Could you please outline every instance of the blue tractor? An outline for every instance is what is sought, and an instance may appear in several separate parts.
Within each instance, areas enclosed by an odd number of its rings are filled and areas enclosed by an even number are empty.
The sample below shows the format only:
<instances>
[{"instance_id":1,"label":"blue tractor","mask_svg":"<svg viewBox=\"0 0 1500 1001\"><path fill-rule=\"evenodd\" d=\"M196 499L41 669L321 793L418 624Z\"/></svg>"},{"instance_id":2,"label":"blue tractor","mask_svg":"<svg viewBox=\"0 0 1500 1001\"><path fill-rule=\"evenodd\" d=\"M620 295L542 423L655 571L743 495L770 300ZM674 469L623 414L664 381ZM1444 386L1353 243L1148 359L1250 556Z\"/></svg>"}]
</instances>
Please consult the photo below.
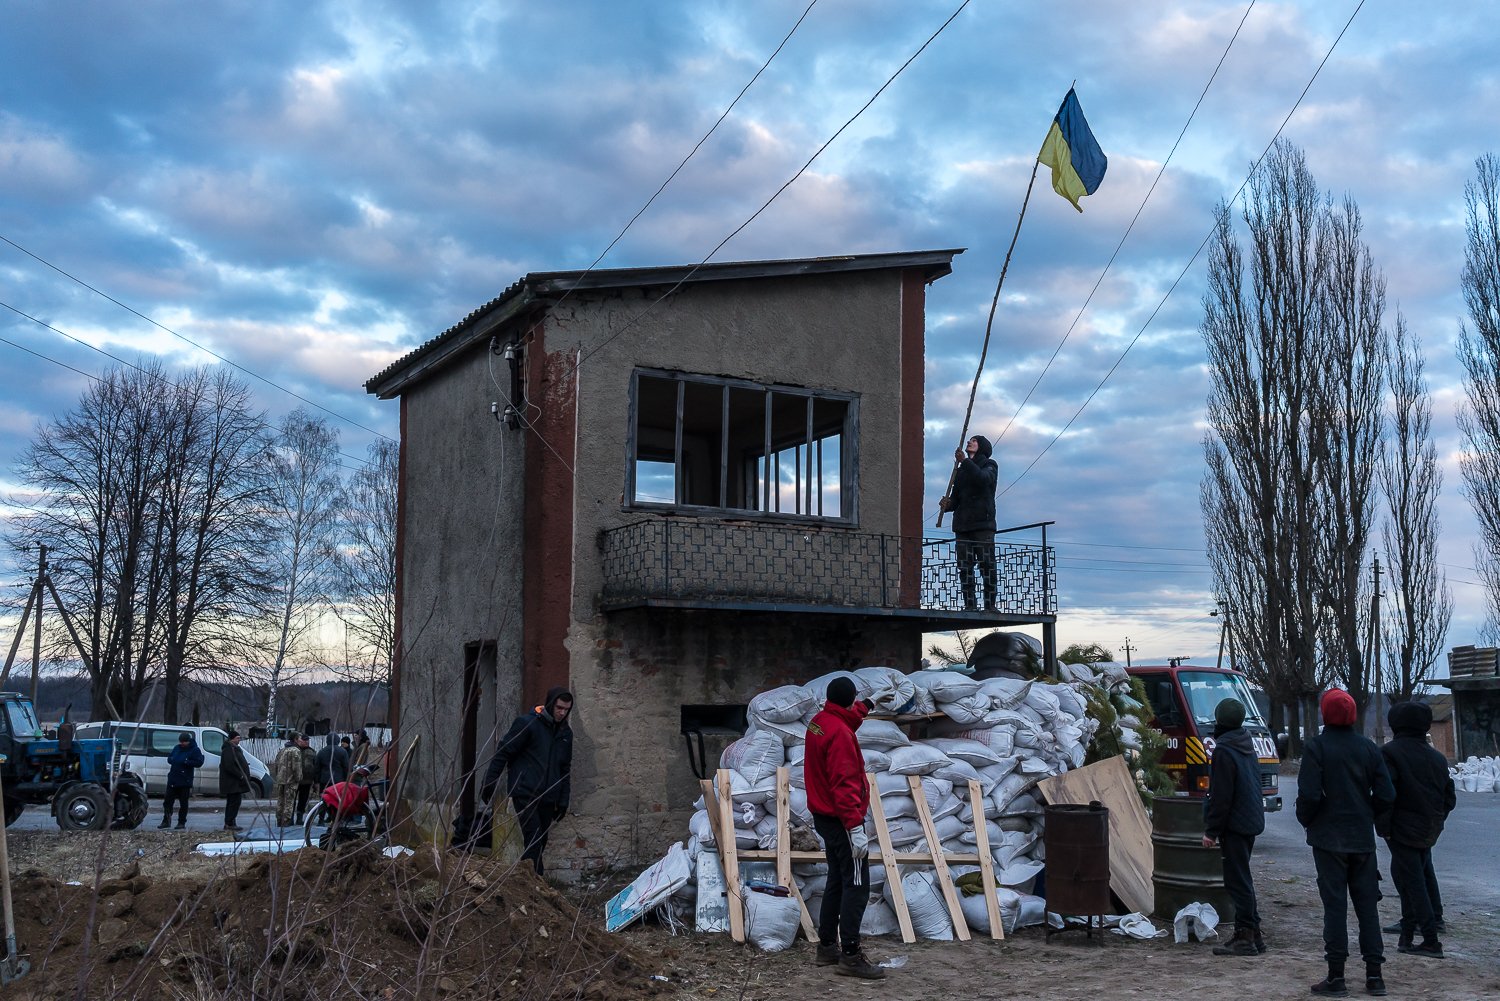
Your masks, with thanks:
<instances>
[{"instance_id":1,"label":"blue tractor","mask_svg":"<svg viewBox=\"0 0 1500 1001\"><path fill-rule=\"evenodd\" d=\"M61 723L54 739L44 734L30 700L18 693L0 692L0 755L4 756L3 766L4 817L7 828L20 816L27 804L48 804L59 827L66 831L102 830L107 824L119 829L134 829L145 819L149 807L142 778L128 771L117 771L114 739L73 739L73 724ZM112 804L109 790L115 790Z\"/></svg>"}]
</instances>

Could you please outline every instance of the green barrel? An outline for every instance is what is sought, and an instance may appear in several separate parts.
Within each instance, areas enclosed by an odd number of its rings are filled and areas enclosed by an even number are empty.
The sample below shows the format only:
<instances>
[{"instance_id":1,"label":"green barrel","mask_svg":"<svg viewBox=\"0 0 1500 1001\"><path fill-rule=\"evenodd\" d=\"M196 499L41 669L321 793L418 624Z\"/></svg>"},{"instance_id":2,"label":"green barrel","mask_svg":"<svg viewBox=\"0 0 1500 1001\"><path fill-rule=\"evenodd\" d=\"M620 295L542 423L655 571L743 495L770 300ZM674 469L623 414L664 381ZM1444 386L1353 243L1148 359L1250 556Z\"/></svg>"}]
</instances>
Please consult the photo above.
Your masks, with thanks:
<instances>
[{"instance_id":1,"label":"green barrel","mask_svg":"<svg viewBox=\"0 0 1500 1001\"><path fill-rule=\"evenodd\" d=\"M1180 794L1155 797L1153 805L1153 851L1154 863L1155 917L1171 921L1184 905L1195 902L1209 903L1217 910L1221 923L1232 922L1236 913L1223 883L1221 855L1219 848L1203 848L1203 799Z\"/></svg>"}]
</instances>

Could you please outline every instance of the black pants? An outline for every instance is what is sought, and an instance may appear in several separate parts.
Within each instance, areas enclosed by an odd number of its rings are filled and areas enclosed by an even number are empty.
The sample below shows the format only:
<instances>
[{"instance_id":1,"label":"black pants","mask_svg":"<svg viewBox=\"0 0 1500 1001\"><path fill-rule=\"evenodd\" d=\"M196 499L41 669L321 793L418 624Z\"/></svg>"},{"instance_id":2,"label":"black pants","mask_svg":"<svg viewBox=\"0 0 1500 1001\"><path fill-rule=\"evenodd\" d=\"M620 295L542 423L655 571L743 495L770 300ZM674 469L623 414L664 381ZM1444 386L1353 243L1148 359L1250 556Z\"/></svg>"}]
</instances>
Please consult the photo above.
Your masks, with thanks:
<instances>
[{"instance_id":1,"label":"black pants","mask_svg":"<svg viewBox=\"0 0 1500 1001\"><path fill-rule=\"evenodd\" d=\"M538 876L544 873L543 855L551 828L559 818L562 812L558 804L540 799L523 799L517 796L512 801L522 832L524 846L521 858L531 860Z\"/></svg>"},{"instance_id":2,"label":"black pants","mask_svg":"<svg viewBox=\"0 0 1500 1001\"><path fill-rule=\"evenodd\" d=\"M1237 931L1244 929L1259 933L1260 925L1256 896L1250 866L1250 861L1254 846L1255 836L1226 831L1219 838L1225 887L1235 907L1234 925Z\"/></svg>"},{"instance_id":3,"label":"black pants","mask_svg":"<svg viewBox=\"0 0 1500 1001\"><path fill-rule=\"evenodd\" d=\"M163 825L170 821L174 802L179 803L178 826L185 826L186 822L190 787L173 787L169 786L164 797L163 806Z\"/></svg>"},{"instance_id":4,"label":"black pants","mask_svg":"<svg viewBox=\"0 0 1500 1001\"><path fill-rule=\"evenodd\" d=\"M971 610L976 609L974 569L977 565L983 582L985 606L989 610L996 608L997 588L997 577L994 544L995 532L988 530L955 532L956 551L961 587L965 608Z\"/></svg>"},{"instance_id":5,"label":"black pants","mask_svg":"<svg viewBox=\"0 0 1500 1001\"><path fill-rule=\"evenodd\" d=\"M828 871L818 923L820 944L824 946L840 943L843 953L852 955L860 950L860 927L869 896L869 857L860 860L861 872L859 884L854 883L855 867L848 832L839 818L814 813L814 827L824 842Z\"/></svg>"},{"instance_id":6,"label":"black pants","mask_svg":"<svg viewBox=\"0 0 1500 1001\"><path fill-rule=\"evenodd\" d=\"M1401 934L1403 939L1409 939L1419 932L1425 940L1437 938L1436 922L1441 917L1441 901L1431 859L1431 849L1407 846L1388 840L1391 856L1391 876L1400 898L1401 912Z\"/></svg>"},{"instance_id":7,"label":"black pants","mask_svg":"<svg viewBox=\"0 0 1500 1001\"><path fill-rule=\"evenodd\" d=\"M1352 900L1359 929L1359 944L1363 960L1368 964L1381 964L1384 959L1384 945L1377 906L1380 897L1376 853L1338 853L1314 847L1313 852L1319 891L1324 910L1324 931L1325 957L1330 965L1342 966L1349 954L1347 919L1348 904Z\"/></svg>"},{"instance_id":8,"label":"black pants","mask_svg":"<svg viewBox=\"0 0 1500 1001\"><path fill-rule=\"evenodd\" d=\"M226 827L235 825L237 817L243 797L243 793L230 793L225 796L226 801L224 818Z\"/></svg>"},{"instance_id":9,"label":"black pants","mask_svg":"<svg viewBox=\"0 0 1500 1001\"><path fill-rule=\"evenodd\" d=\"M295 823L302 823L305 818L312 788L312 784L300 784L297 788L296 810Z\"/></svg>"}]
</instances>

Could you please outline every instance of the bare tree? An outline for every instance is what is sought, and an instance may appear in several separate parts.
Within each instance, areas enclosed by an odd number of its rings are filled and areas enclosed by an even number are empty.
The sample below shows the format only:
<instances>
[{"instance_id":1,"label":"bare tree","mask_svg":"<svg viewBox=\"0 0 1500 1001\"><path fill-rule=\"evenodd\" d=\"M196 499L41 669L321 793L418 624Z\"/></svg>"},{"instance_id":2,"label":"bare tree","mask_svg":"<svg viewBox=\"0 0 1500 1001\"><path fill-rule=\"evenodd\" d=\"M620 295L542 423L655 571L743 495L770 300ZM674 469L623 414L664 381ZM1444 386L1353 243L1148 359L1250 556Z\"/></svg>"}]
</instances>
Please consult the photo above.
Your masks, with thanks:
<instances>
[{"instance_id":1,"label":"bare tree","mask_svg":"<svg viewBox=\"0 0 1500 1001\"><path fill-rule=\"evenodd\" d=\"M335 531L341 496L338 456L338 432L300 407L283 417L268 456L266 480L268 520L271 543L272 594L271 651L265 674L268 726L274 726L276 718L276 688L286 679L290 660L305 652L305 644L316 627L334 589Z\"/></svg>"},{"instance_id":2,"label":"bare tree","mask_svg":"<svg viewBox=\"0 0 1500 1001\"><path fill-rule=\"evenodd\" d=\"M1326 669L1347 688L1363 715L1379 672L1370 662L1363 638L1369 633L1368 589L1364 564L1374 527L1374 487L1383 438L1383 398L1387 352L1384 327L1385 282L1376 270L1363 239L1359 210L1347 196L1338 206L1326 209L1320 229L1320 352L1325 361L1317 369L1309 421L1311 453L1316 474L1315 538L1323 639L1319 652Z\"/></svg>"},{"instance_id":3,"label":"bare tree","mask_svg":"<svg viewBox=\"0 0 1500 1001\"><path fill-rule=\"evenodd\" d=\"M368 446L367 464L349 475L339 520L339 543L335 562L339 602L333 608L357 642L360 658L358 664L347 654L343 671L348 680L368 686L372 702L377 687L390 684L395 630L396 530L399 476L399 447L395 442L378 441Z\"/></svg>"},{"instance_id":4,"label":"bare tree","mask_svg":"<svg viewBox=\"0 0 1500 1001\"><path fill-rule=\"evenodd\" d=\"M1387 512L1382 536L1390 567L1390 600L1382 621L1384 661L1381 689L1406 701L1428 677L1442 649L1453 610L1451 592L1437 562L1438 519L1435 505L1443 482L1431 431L1431 400L1424 377L1425 362L1418 342L1409 335L1404 318L1398 313L1395 323L1389 373L1391 396L1389 437L1380 475Z\"/></svg>"},{"instance_id":5,"label":"bare tree","mask_svg":"<svg viewBox=\"0 0 1500 1001\"><path fill-rule=\"evenodd\" d=\"M1488 153L1476 160L1476 177L1465 185L1467 246L1461 282L1470 322L1461 326L1457 353L1464 367L1466 404L1458 409L1458 425L1469 446L1459 462L1465 489L1479 524L1479 536L1474 545L1474 558L1486 590L1488 617L1486 628L1490 640L1500 640L1500 159Z\"/></svg>"},{"instance_id":6,"label":"bare tree","mask_svg":"<svg viewBox=\"0 0 1500 1001\"><path fill-rule=\"evenodd\" d=\"M1278 704L1302 705L1302 729L1310 735L1315 727L1314 701L1319 688L1316 519L1317 477L1310 422L1323 355L1323 203L1301 151L1279 141L1248 186L1243 219L1249 231L1249 264L1235 237L1229 206L1221 206L1211 251L1202 327L1211 376L1205 456L1208 468L1201 494L1208 555L1216 589L1233 608L1233 630L1249 671Z\"/></svg>"}]
</instances>

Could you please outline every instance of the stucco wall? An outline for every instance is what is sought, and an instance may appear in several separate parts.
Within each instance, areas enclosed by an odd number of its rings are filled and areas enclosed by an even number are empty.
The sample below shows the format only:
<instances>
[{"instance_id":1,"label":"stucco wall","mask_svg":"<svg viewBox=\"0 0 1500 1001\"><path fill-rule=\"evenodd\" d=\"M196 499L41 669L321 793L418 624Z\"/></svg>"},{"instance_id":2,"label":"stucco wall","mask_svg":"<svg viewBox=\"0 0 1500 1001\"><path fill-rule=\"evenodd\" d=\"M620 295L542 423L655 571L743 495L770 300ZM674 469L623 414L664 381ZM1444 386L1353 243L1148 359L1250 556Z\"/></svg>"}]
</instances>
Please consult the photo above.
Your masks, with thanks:
<instances>
[{"instance_id":1,"label":"stucco wall","mask_svg":"<svg viewBox=\"0 0 1500 1001\"><path fill-rule=\"evenodd\" d=\"M464 651L467 643L493 641L496 645L494 675L482 679L478 731L480 768L488 761L497 727L501 733L521 710L522 484L525 438L502 427L488 411L499 395L487 369L488 349L482 346L407 392L404 446L405 451L402 638L404 650L399 689L400 743L404 750L420 737L402 797L422 803L452 799L459 785L458 752L462 718ZM502 361L496 358L496 375L508 386Z\"/></svg>"}]
</instances>

